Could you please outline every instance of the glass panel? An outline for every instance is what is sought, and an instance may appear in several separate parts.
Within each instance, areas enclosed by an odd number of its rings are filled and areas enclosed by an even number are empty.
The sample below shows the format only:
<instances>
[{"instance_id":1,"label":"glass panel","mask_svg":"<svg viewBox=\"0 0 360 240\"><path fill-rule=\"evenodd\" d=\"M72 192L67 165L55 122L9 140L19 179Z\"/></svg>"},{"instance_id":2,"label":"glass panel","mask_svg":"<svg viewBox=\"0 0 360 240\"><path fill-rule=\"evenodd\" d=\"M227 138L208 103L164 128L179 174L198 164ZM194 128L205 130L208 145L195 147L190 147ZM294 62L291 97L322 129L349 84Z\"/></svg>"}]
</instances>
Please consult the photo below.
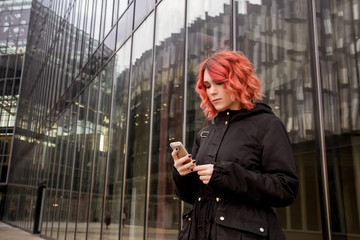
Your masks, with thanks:
<instances>
[{"instance_id":1,"label":"glass panel","mask_svg":"<svg viewBox=\"0 0 360 240\"><path fill-rule=\"evenodd\" d=\"M89 94L87 94L88 98L86 124L84 140L84 153L82 157L84 162L83 163L82 175L81 183L82 181L81 190L80 201L78 209L77 232L76 239L86 239L87 233L87 226L88 214L90 215L92 210L90 207L91 200L90 196L92 181L93 160L94 156L95 146L96 120L99 86L99 77L95 77L94 81L90 84L88 88ZM89 218L89 222L93 220Z\"/></svg>"},{"instance_id":2,"label":"glass panel","mask_svg":"<svg viewBox=\"0 0 360 240\"><path fill-rule=\"evenodd\" d=\"M9 78L13 78L15 76L16 60L17 55L9 55L11 56L7 56L9 57L7 69L7 76L5 77Z\"/></svg>"},{"instance_id":3,"label":"glass panel","mask_svg":"<svg viewBox=\"0 0 360 240\"><path fill-rule=\"evenodd\" d=\"M182 141L183 104L184 88L184 48L185 0L176 1L166 0L161 3L157 8L156 28L155 39L156 46L155 47L155 88L153 122L152 151L149 213L149 224L148 239L176 239L179 225L179 216L180 202L174 193L172 178L172 171L173 165L170 154L169 145L171 141Z\"/></svg>"},{"instance_id":4,"label":"glass panel","mask_svg":"<svg viewBox=\"0 0 360 240\"><path fill-rule=\"evenodd\" d=\"M0 56L0 78L5 78L6 74L6 72L8 61L8 56ZM0 92L0 95L2 95L2 92Z\"/></svg>"},{"instance_id":5,"label":"glass panel","mask_svg":"<svg viewBox=\"0 0 360 240\"><path fill-rule=\"evenodd\" d=\"M100 30L102 29L101 22L102 24L101 18L102 8L103 2L105 2L107 1L97 0L93 2L95 3L94 4L93 15L91 16L93 27L93 31L91 35L94 43L94 48L96 48L100 42L99 43L100 37Z\"/></svg>"},{"instance_id":6,"label":"glass panel","mask_svg":"<svg viewBox=\"0 0 360 240\"><path fill-rule=\"evenodd\" d=\"M100 228L103 222L102 220L103 204L104 188L105 176L107 161L109 138L110 107L111 101L112 80L114 65L113 66L114 61L110 61L101 72L101 82L99 104L97 125L96 134L97 134L96 139L94 167L94 176L92 191L90 218L89 230L87 238L94 239L100 239Z\"/></svg>"},{"instance_id":7,"label":"glass panel","mask_svg":"<svg viewBox=\"0 0 360 240\"><path fill-rule=\"evenodd\" d=\"M104 41L103 50L103 54L102 59L103 57L103 63L104 63L109 60L110 56L112 56L113 51L115 50L116 40L116 27L114 27Z\"/></svg>"},{"instance_id":8,"label":"glass panel","mask_svg":"<svg viewBox=\"0 0 360 240\"><path fill-rule=\"evenodd\" d=\"M21 76L22 67L23 61L24 56L22 55L18 55L17 60L16 72L15 77L16 77L20 78Z\"/></svg>"},{"instance_id":9,"label":"glass panel","mask_svg":"<svg viewBox=\"0 0 360 240\"><path fill-rule=\"evenodd\" d=\"M135 28L139 25L155 6L155 0L138 0L136 1L135 2L135 21L134 26L135 24Z\"/></svg>"},{"instance_id":10,"label":"glass panel","mask_svg":"<svg viewBox=\"0 0 360 240\"><path fill-rule=\"evenodd\" d=\"M114 6L114 2L119 2L117 1L111 0L107 0L105 12L105 18L104 23L105 21L104 32L105 37L109 32L113 24L112 23L112 17L114 13L116 8Z\"/></svg>"},{"instance_id":11,"label":"glass panel","mask_svg":"<svg viewBox=\"0 0 360 240\"><path fill-rule=\"evenodd\" d=\"M126 181L124 209L127 219L125 221L131 225L129 231L123 232L123 236L126 235L132 239L141 238L143 235L143 231L145 211L146 183L148 159L149 133L150 128L149 123L150 118L151 86L152 60L152 45L154 22L153 13L134 34L132 53L131 90L131 97L129 123L129 136L128 151L127 155L128 159ZM148 36L148 40L144 42L144 36Z\"/></svg>"},{"instance_id":12,"label":"glass panel","mask_svg":"<svg viewBox=\"0 0 360 240\"><path fill-rule=\"evenodd\" d=\"M274 112L283 122L291 141L300 182L300 188L295 202L289 207L275 209L287 239L322 239L322 232L320 209L319 185L317 150L315 144L315 138L313 100L313 89L311 79L309 54L308 49L308 8L306 0L286 4L282 1L269 1L265 2L247 1L236 1L236 49L244 52L254 66L257 76L262 82L262 92L266 95L263 101L271 106Z\"/></svg>"},{"instance_id":13,"label":"glass panel","mask_svg":"<svg viewBox=\"0 0 360 240\"><path fill-rule=\"evenodd\" d=\"M116 239L119 235L119 229L120 217L122 216L120 207L123 189L123 178L126 144L127 111L128 101L130 61L130 54L131 38L119 51L116 55L115 59L115 63L112 106L111 125L112 128L110 133L109 150L107 185L106 194L107 192L105 207L105 227L106 231L103 231L103 239L106 240ZM126 221L124 221L122 226L124 226Z\"/></svg>"},{"instance_id":14,"label":"glass panel","mask_svg":"<svg viewBox=\"0 0 360 240\"><path fill-rule=\"evenodd\" d=\"M79 213L78 204L79 206L79 193L80 187L82 183L82 174L81 170L83 165L83 155L85 134L86 112L86 108L88 96L88 89L86 89L75 102L75 105L73 109L73 114L76 114L74 121L76 121L76 144L74 147L75 149L73 167L73 182L72 186L71 199L69 211L68 223L67 234L67 239L74 239L74 236L76 228L76 220ZM83 224L79 226L80 232L84 228Z\"/></svg>"},{"instance_id":15,"label":"glass panel","mask_svg":"<svg viewBox=\"0 0 360 240\"><path fill-rule=\"evenodd\" d=\"M188 49L187 90L187 97L186 142L185 144L188 151L191 152L193 142L196 133L202 128L204 121L203 111L199 108L200 103L200 99L195 90L195 85L197 80L198 66L203 60L218 49L231 48L230 41L231 43L230 36L231 26L230 22L231 16L230 0L222 0L218 1L208 0L203 1L188 1L187 6L188 21L187 25L188 31ZM215 21L211 19L218 19Z\"/></svg>"},{"instance_id":16,"label":"glass panel","mask_svg":"<svg viewBox=\"0 0 360 240\"><path fill-rule=\"evenodd\" d=\"M326 137L326 150L330 193L331 227L333 238L354 239L360 238L360 139L359 134L360 130L359 77L360 68L359 61L360 53L358 35L360 34L359 23L360 0L345 0L340 2L324 1L317 1L319 45L322 82L322 92L324 112L324 125Z\"/></svg>"},{"instance_id":17,"label":"glass panel","mask_svg":"<svg viewBox=\"0 0 360 240\"><path fill-rule=\"evenodd\" d=\"M56 178L55 165L56 160L57 162L56 156L57 140L57 127L55 124L50 131L49 135L50 137L49 143L48 147L50 148L49 161L50 159L49 170L48 183L45 200L45 205L44 205L46 210L44 212L45 215L42 230L44 231L45 229L45 235L50 238L52 227L52 222L54 198L54 193L55 191L54 186L56 186L55 180Z\"/></svg>"},{"instance_id":18,"label":"glass panel","mask_svg":"<svg viewBox=\"0 0 360 240\"><path fill-rule=\"evenodd\" d=\"M118 21L117 32L117 40L116 49L120 48L121 46L131 34L132 32L133 15L133 11L134 7L132 6L135 4L131 4L128 9L121 18L119 22Z\"/></svg>"},{"instance_id":19,"label":"glass panel","mask_svg":"<svg viewBox=\"0 0 360 240\"><path fill-rule=\"evenodd\" d=\"M53 210L51 214L53 222L52 228L52 232L50 236L53 238L58 238L60 223L61 204L62 198L62 190L64 178L63 179L65 169L64 168L65 163L66 159L67 133L67 129L64 129L63 125L68 124L69 119L67 114L62 115L57 123L58 128L57 133L57 142L55 159L56 159L54 170L56 178L54 178L53 186L54 190L52 192L52 201L53 199L52 206Z\"/></svg>"},{"instance_id":20,"label":"glass panel","mask_svg":"<svg viewBox=\"0 0 360 240\"><path fill-rule=\"evenodd\" d=\"M68 120L64 121L63 130L64 128L64 136L67 142L66 149L64 151L66 159L64 164L63 185L62 193L60 197L61 199L60 208L61 206L60 213L59 230L58 239L65 239L66 229L68 225L67 222L69 210L71 182L72 180L73 158L74 150L74 143L76 127L76 122L74 118L72 108L68 108L68 110L64 113L65 119L68 118Z\"/></svg>"},{"instance_id":21,"label":"glass panel","mask_svg":"<svg viewBox=\"0 0 360 240\"><path fill-rule=\"evenodd\" d=\"M120 1L120 2L115 0L115 2L119 2L117 3L118 5L118 17L120 17L124 12L128 6L128 1ZM133 1L129 1L131 5L133 2Z\"/></svg>"}]
</instances>

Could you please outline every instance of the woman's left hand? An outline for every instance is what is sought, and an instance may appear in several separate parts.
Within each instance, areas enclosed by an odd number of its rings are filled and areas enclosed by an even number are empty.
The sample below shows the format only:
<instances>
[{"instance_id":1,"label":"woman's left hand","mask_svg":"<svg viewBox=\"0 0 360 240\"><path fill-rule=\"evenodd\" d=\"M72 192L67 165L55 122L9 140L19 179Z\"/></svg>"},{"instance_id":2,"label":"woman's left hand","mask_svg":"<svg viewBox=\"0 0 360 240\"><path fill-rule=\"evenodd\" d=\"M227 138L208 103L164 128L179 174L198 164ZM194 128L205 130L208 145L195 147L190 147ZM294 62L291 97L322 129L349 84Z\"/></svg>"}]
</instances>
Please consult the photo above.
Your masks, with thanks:
<instances>
[{"instance_id":1,"label":"woman's left hand","mask_svg":"<svg viewBox=\"0 0 360 240\"><path fill-rule=\"evenodd\" d=\"M197 171L197 175L198 174L200 179L204 184L208 184L211 178L213 173L214 165L212 164L207 164L203 165L198 165L193 168L193 171Z\"/></svg>"}]
</instances>

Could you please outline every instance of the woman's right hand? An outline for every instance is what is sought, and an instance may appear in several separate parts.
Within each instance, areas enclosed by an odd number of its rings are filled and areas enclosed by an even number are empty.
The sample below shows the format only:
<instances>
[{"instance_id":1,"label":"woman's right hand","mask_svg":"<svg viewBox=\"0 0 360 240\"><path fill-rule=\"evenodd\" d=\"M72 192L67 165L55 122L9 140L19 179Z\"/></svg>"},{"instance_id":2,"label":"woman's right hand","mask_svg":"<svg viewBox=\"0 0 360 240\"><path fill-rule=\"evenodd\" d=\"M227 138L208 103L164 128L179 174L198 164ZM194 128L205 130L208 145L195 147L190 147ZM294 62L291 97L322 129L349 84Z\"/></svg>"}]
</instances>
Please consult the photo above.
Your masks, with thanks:
<instances>
[{"instance_id":1,"label":"woman's right hand","mask_svg":"<svg viewBox=\"0 0 360 240\"><path fill-rule=\"evenodd\" d=\"M192 158L191 154L185 156L181 158L178 157L178 153L179 149L177 148L178 149L173 150L171 155L174 160L174 166L178 172L181 176L184 176L192 172L193 172L193 167L197 166L195 165L196 161L194 160L192 160Z\"/></svg>"}]
</instances>

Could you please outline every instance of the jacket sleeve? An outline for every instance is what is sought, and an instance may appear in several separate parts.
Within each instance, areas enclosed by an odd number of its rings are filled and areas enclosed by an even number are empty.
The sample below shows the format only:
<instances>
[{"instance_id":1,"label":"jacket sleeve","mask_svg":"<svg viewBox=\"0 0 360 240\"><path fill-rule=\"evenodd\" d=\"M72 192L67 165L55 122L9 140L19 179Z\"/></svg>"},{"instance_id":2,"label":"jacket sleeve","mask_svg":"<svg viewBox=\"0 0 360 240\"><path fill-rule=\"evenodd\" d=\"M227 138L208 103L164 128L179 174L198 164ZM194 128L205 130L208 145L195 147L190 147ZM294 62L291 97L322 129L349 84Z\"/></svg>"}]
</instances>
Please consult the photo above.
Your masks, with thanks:
<instances>
[{"instance_id":1,"label":"jacket sleeve","mask_svg":"<svg viewBox=\"0 0 360 240\"><path fill-rule=\"evenodd\" d=\"M266 128L262 142L261 167L261 172L249 171L239 164L231 161L218 163L214 163L214 171L210 183L216 187L236 195L238 197L250 201L268 205L272 207L278 207L290 205L294 200L296 196L298 188L298 179L290 142L283 124L278 118L273 118Z\"/></svg>"},{"instance_id":2,"label":"jacket sleeve","mask_svg":"<svg viewBox=\"0 0 360 240\"><path fill-rule=\"evenodd\" d=\"M179 174L175 167L173 167L173 180L174 182L176 195L182 200L188 203L193 204L197 196L197 191L198 187L199 179L196 173L195 172L182 176ZM194 141L192 152L193 159L197 158L196 157L197 152L200 145L199 142L199 137L197 136Z\"/></svg>"}]
</instances>

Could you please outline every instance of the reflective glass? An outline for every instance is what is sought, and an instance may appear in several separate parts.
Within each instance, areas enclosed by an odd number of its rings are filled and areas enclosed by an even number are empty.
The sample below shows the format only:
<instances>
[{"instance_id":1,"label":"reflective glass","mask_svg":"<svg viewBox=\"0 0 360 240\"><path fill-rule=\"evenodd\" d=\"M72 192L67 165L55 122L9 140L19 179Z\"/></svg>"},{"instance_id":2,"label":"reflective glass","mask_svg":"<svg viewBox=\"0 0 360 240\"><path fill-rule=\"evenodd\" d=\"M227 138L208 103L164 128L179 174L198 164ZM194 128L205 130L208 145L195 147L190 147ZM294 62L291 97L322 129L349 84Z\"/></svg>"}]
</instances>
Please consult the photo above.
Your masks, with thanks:
<instances>
[{"instance_id":1,"label":"reflective glass","mask_svg":"<svg viewBox=\"0 0 360 240\"><path fill-rule=\"evenodd\" d=\"M97 118L96 141L94 163L93 173L94 177L93 181L91 203L90 220L89 229L92 229L88 233L88 238L93 239L100 239L100 231L103 224L103 200L107 161L109 140L110 107L111 105L112 79L114 67L114 61L110 61L103 69L100 73L100 92L98 114Z\"/></svg>"},{"instance_id":2,"label":"reflective glass","mask_svg":"<svg viewBox=\"0 0 360 240\"><path fill-rule=\"evenodd\" d=\"M358 36L360 32L359 23L360 1L345 0L336 2L330 1L317 1L317 12L320 64L324 118L324 127L325 131L327 167L330 193L331 227L333 238L350 239L360 238L360 139L359 134L360 130L359 75L360 70L359 59L360 53Z\"/></svg>"},{"instance_id":3,"label":"reflective glass","mask_svg":"<svg viewBox=\"0 0 360 240\"><path fill-rule=\"evenodd\" d=\"M147 170L149 154L149 147L150 115L152 63L152 44L154 24L154 17L152 13L148 18L139 28L134 34L131 65L132 63L131 78L130 107L128 139L127 165L126 172L126 181L124 205L124 213L126 216L126 223L130 225L128 229L122 233L125 238L129 237L132 239L143 237L145 210L146 184ZM144 36L148 36L148 41L143 42Z\"/></svg>"},{"instance_id":4,"label":"reflective glass","mask_svg":"<svg viewBox=\"0 0 360 240\"><path fill-rule=\"evenodd\" d=\"M80 188L82 184L82 168L84 160L84 146L85 134L86 112L86 108L88 96L88 88L82 93L80 94L79 98L75 101L75 105L73 110L76 115L76 141L74 157L73 170L72 176L73 180L71 196L71 201L69 211L68 223L67 234L67 239L76 239L74 237L77 225L76 221L79 214L80 208L78 208L79 204L79 194ZM84 228L83 224L78 224L81 230Z\"/></svg>"},{"instance_id":5,"label":"reflective glass","mask_svg":"<svg viewBox=\"0 0 360 240\"><path fill-rule=\"evenodd\" d=\"M66 143L66 149L63 150L65 159L64 165L63 178L63 188L58 190L61 191L60 200L60 211L59 228L58 239L65 239L65 236L67 228L67 222L69 210L71 184L72 178L73 160L74 144L74 140L76 128L75 127L73 121L74 120L72 108L68 108L64 114L65 120L63 125L63 129L64 129L63 133Z\"/></svg>"},{"instance_id":6,"label":"reflective glass","mask_svg":"<svg viewBox=\"0 0 360 240\"><path fill-rule=\"evenodd\" d=\"M7 73L6 77L9 78L13 78L15 76L16 60L17 55L11 55L9 56L8 57Z\"/></svg>"},{"instance_id":7,"label":"reflective glass","mask_svg":"<svg viewBox=\"0 0 360 240\"><path fill-rule=\"evenodd\" d=\"M117 18L121 16L127 8L128 6L128 2L130 2L131 5L133 2L134 1L116 1L114 2L118 2L118 13Z\"/></svg>"},{"instance_id":8,"label":"reflective glass","mask_svg":"<svg viewBox=\"0 0 360 240\"><path fill-rule=\"evenodd\" d=\"M116 41L116 33L117 29L115 26L107 36L105 40L104 39L103 52L102 59L103 57L103 63L105 63L109 60L113 53L115 49Z\"/></svg>"},{"instance_id":9,"label":"reflective glass","mask_svg":"<svg viewBox=\"0 0 360 240\"><path fill-rule=\"evenodd\" d=\"M155 4L155 0L139 0L135 1L135 24L134 22L135 28L143 21L147 14L149 14L152 9L154 8Z\"/></svg>"},{"instance_id":10,"label":"reflective glass","mask_svg":"<svg viewBox=\"0 0 360 240\"><path fill-rule=\"evenodd\" d=\"M112 90L113 94L112 104L111 127L109 143L108 147L109 147L108 172L107 179L105 211L105 229L103 233L102 239L107 240L116 239L119 235L119 224L121 220L121 202L123 190L123 182L126 141L127 113L130 72L130 61L131 39L116 53L113 80L113 86ZM125 226L126 219L123 219L123 226Z\"/></svg>"},{"instance_id":11,"label":"reflective glass","mask_svg":"<svg viewBox=\"0 0 360 240\"><path fill-rule=\"evenodd\" d=\"M281 1L258 2L254 1L236 1L236 49L245 53L254 66L257 76L262 82L262 92L265 96L263 101L271 106L274 112L283 122L291 141L300 182L300 188L295 202L289 207L275 209L288 240L299 238L306 239L322 239L321 226L318 165L317 153L315 146L315 137L313 99L313 91L311 79L309 54L308 49L309 42L308 37L308 1L303 0L294 2L294 4L285 4Z\"/></svg>"},{"instance_id":12,"label":"reflective glass","mask_svg":"<svg viewBox=\"0 0 360 240\"><path fill-rule=\"evenodd\" d=\"M106 36L109 32L112 26L113 26L112 19L113 14L116 14L116 8L114 6L114 2L119 2L117 1L111 0L107 0L106 5L106 9L104 6L104 36Z\"/></svg>"},{"instance_id":13,"label":"reflective glass","mask_svg":"<svg viewBox=\"0 0 360 240\"><path fill-rule=\"evenodd\" d=\"M102 29L101 22L102 24L101 17L102 10L103 4L103 2L106 3L106 1L95 0L94 2L93 9L93 14L91 17L92 22L93 26L91 37L93 37L90 39L93 39L94 47L98 45L100 40L100 30Z\"/></svg>"},{"instance_id":14,"label":"reflective glass","mask_svg":"<svg viewBox=\"0 0 360 240\"><path fill-rule=\"evenodd\" d=\"M121 46L131 34L132 33L133 19L133 14L134 4L131 4L127 10L121 17L121 18L118 23L117 30L117 40L116 49L120 48Z\"/></svg>"},{"instance_id":15,"label":"reflective glass","mask_svg":"<svg viewBox=\"0 0 360 240\"><path fill-rule=\"evenodd\" d=\"M57 131L57 141L55 153L54 176L52 188L52 210L51 214L52 222L52 229L50 237L54 238L58 238L61 208L62 196L61 198L63 184L64 166L66 158L65 152L66 154L67 136L66 131L63 127L66 122L67 125L69 120L67 115L62 115L57 123L58 130Z\"/></svg>"},{"instance_id":16,"label":"reflective glass","mask_svg":"<svg viewBox=\"0 0 360 240\"><path fill-rule=\"evenodd\" d=\"M187 64L187 93L186 140L185 146L190 153L196 132L200 130L204 123L204 118L202 109L200 109L200 99L195 90L195 85L197 80L198 66L203 60L217 50L222 49L231 48L231 23L230 25L231 15L230 0L221 0L219 1L208 0L204 1L187 1L187 10L188 20L187 24L188 34L188 47L187 51L188 55Z\"/></svg>"},{"instance_id":17,"label":"reflective glass","mask_svg":"<svg viewBox=\"0 0 360 240\"><path fill-rule=\"evenodd\" d=\"M86 120L84 142L84 149L82 170L81 181L82 181L78 211L76 239L86 239L88 226L87 225L88 220L92 221L95 220L88 217L92 214L93 209L90 209L91 201L91 189L92 185L93 165L95 146L94 147L96 132L96 121L99 87L99 77L95 77L94 81L89 85L88 94L87 113Z\"/></svg>"},{"instance_id":18,"label":"reflective glass","mask_svg":"<svg viewBox=\"0 0 360 240\"><path fill-rule=\"evenodd\" d=\"M8 56L0 56L0 79L3 78L5 78L6 74L6 70L7 66ZM3 94L1 90L0 93L1 96Z\"/></svg>"},{"instance_id":19,"label":"reflective glass","mask_svg":"<svg viewBox=\"0 0 360 240\"><path fill-rule=\"evenodd\" d=\"M148 239L176 239L179 222L179 216L180 202L174 192L171 173L173 166L173 162L170 155L169 147L170 141L182 141L182 133L184 89L184 72L183 72L185 60L184 55L185 35L184 31L185 27L185 1L176 1L166 0L158 5L156 12L155 53L155 75L153 125L151 165L150 188L150 193L148 233Z\"/></svg>"},{"instance_id":20,"label":"reflective glass","mask_svg":"<svg viewBox=\"0 0 360 240\"><path fill-rule=\"evenodd\" d=\"M49 131L50 131L49 136L50 138L48 147L50 148L49 161L50 159L49 170L49 174L47 180L48 184L47 185L45 201L44 206L44 218L42 230L43 230L45 235L49 237L50 237L52 227L52 223L54 196L54 182L56 178L55 173L55 164L56 148L57 144L56 143L57 139L56 136L57 132L57 128L55 124Z\"/></svg>"}]
</instances>

